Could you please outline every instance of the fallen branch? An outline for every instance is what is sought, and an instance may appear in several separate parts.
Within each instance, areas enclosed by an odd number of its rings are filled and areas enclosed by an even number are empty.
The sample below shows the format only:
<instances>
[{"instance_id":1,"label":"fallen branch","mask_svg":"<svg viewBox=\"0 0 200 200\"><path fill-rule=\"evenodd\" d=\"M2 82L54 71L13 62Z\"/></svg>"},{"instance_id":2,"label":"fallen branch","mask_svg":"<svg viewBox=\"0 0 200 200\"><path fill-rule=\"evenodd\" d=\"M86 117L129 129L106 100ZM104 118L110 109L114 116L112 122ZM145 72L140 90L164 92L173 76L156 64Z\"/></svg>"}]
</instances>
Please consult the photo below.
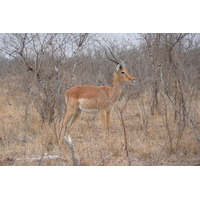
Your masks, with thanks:
<instances>
[{"instance_id":1,"label":"fallen branch","mask_svg":"<svg viewBox=\"0 0 200 200\"><path fill-rule=\"evenodd\" d=\"M55 159L60 158L60 155L51 155L53 156L50 155L48 156L39 157L25 158L18 158L14 160L17 161L30 160L34 161L36 160L40 160L43 159L41 160L48 159Z\"/></svg>"}]
</instances>

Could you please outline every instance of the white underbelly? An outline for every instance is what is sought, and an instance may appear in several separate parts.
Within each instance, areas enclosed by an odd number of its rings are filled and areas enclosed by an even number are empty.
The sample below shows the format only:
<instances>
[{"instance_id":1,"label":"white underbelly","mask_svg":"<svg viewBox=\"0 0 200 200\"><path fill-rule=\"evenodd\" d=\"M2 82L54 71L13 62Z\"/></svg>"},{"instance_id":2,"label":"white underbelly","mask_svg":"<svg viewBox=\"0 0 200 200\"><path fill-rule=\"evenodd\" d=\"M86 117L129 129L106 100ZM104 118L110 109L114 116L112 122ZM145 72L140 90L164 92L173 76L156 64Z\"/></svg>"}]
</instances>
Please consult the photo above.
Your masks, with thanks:
<instances>
[{"instance_id":1,"label":"white underbelly","mask_svg":"<svg viewBox=\"0 0 200 200\"><path fill-rule=\"evenodd\" d=\"M98 110L100 109L87 109L83 108L80 106L79 105L79 109L84 112L94 114L100 111Z\"/></svg>"},{"instance_id":2,"label":"white underbelly","mask_svg":"<svg viewBox=\"0 0 200 200\"><path fill-rule=\"evenodd\" d=\"M84 112L94 114L100 111L98 110L100 109L92 108L93 106L93 104L97 104L98 102L92 98L90 99L79 99L79 109Z\"/></svg>"}]
</instances>

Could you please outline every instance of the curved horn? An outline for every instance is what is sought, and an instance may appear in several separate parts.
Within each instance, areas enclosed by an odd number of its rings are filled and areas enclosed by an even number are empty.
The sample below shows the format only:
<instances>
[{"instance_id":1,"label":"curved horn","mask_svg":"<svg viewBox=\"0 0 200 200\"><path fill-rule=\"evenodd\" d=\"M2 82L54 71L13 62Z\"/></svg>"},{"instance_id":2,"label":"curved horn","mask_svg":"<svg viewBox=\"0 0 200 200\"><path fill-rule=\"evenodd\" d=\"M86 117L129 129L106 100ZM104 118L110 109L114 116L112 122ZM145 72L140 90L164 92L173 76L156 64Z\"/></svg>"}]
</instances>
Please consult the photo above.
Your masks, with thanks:
<instances>
[{"instance_id":1,"label":"curved horn","mask_svg":"<svg viewBox=\"0 0 200 200\"><path fill-rule=\"evenodd\" d=\"M115 52L111 52L113 51L108 47L109 50L112 56L115 60L115 64L117 61L117 64L119 64L123 67L125 67L125 64L121 59L117 58L117 56L113 53Z\"/></svg>"},{"instance_id":2,"label":"curved horn","mask_svg":"<svg viewBox=\"0 0 200 200\"><path fill-rule=\"evenodd\" d=\"M105 49L105 54L108 59L116 64L121 64L119 62L109 57L106 50Z\"/></svg>"}]
</instances>

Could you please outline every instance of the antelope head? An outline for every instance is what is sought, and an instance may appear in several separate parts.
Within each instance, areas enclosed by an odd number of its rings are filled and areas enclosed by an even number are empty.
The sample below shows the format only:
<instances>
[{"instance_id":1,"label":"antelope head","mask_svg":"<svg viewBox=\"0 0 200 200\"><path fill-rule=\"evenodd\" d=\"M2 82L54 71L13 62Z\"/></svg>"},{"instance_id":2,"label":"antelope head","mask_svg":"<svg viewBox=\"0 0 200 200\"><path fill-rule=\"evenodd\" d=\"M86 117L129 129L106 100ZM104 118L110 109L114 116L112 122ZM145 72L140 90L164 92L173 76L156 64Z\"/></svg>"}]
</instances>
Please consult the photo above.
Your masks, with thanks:
<instances>
[{"instance_id":1,"label":"antelope head","mask_svg":"<svg viewBox=\"0 0 200 200\"><path fill-rule=\"evenodd\" d=\"M109 60L113 62L117 65L114 74L118 81L122 83L127 83L134 84L132 83L136 82L134 77L128 73L127 69L125 67L125 63L114 54L110 48L108 48L110 52L110 53L112 56L112 58L107 55L107 51L105 51L106 56Z\"/></svg>"}]
</instances>

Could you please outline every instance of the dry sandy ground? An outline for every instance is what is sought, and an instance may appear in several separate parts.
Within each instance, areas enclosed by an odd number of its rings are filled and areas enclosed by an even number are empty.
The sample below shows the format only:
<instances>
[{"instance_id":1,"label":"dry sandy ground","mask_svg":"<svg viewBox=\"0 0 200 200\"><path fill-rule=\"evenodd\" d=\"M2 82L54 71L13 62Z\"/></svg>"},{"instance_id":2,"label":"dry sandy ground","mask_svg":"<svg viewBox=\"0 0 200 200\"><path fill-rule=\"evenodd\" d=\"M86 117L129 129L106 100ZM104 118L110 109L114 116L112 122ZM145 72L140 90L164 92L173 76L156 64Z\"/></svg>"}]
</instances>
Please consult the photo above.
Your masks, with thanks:
<instances>
[{"instance_id":1,"label":"dry sandy ground","mask_svg":"<svg viewBox=\"0 0 200 200\"><path fill-rule=\"evenodd\" d=\"M123 113L127 135L129 159L127 157L125 147L124 133L119 114L119 110L125 104L124 100L120 101L112 114L112 128L109 136L104 136L101 131L101 125L98 119L98 115L82 114L70 133L78 156L80 160L80 165L98 166L118 166L130 164L134 166L153 165L200 165L200 146L196 139L195 135L188 126L186 127L180 141L178 141L178 126L174 123L172 115L169 114L170 133L172 137L172 143L170 143L169 134L166 129L164 114L158 114L151 116L148 108L145 108L146 112L146 117L145 119L139 99L130 99ZM55 122L51 124L43 123L39 114L35 109L33 104L27 104L27 96L23 93L19 91L11 92L5 84L1 89L0 94L0 165L67 165L73 165L71 157L71 152L69 148L65 143L59 144L57 139L58 133L57 131L59 122ZM45 156L53 156L55 155L60 157L48 159ZM35 160L29 158L39 158ZM144 96L144 103L146 97Z\"/></svg>"}]
</instances>

